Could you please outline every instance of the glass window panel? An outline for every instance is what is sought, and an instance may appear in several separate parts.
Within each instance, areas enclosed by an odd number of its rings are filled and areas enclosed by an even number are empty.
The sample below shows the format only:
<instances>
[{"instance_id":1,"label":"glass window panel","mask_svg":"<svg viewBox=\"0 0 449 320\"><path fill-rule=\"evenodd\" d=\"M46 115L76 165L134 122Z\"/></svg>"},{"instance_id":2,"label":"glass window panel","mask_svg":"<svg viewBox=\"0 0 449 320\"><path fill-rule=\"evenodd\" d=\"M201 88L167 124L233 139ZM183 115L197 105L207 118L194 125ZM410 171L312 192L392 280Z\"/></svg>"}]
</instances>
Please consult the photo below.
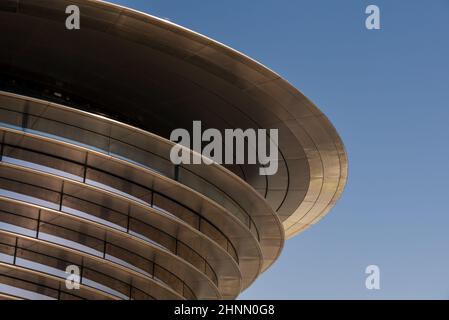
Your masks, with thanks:
<instances>
[{"instance_id":1,"label":"glass window panel","mask_svg":"<svg viewBox=\"0 0 449 320\"><path fill-rule=\"evenodd\" d=\"M152 241L153 241L172 252L175 252L176 243L175 239L171 236L149 225L135 219L131 217L130 222L130 230L145 237Z\"/></svg>"},{"instance_id":2,"label":"glass window panel","mask_svg":"<svg viewBox=\"0 0 449 320\"><path fill-rule=\"evenodd\" d=\"M131 293L131 299L136 300L153 300L155 299L148 294L134 287L133 286Z\"/></svg>"},{"instance_id":3,"label":"glass window panel","mask_svg":"<svg viewBox=\"0 0 449 320\"><path fill-rule=\"evenodd\" d=\"M11 180L4 178L0 178L0 189L6 190L10 192L1 192L1 194L15 199L22 200L44 206L52 208L57 208L60 201L60 197L59 193L44 189L40 187L23 183L23 182Z\"/></svg>"},{"instance_id":4,"label":"glass window panel","mask_svg":"<svg viewBox=\"0 0 449 320\"><path fill-rule=\"evenodd\" d=\"M58 291L47 287L41 286L31 282L25 281L15 277L14 278L4 275L0 274L0 291L3 286L8 286L13 288L9 288L11 294L30 299L45 299L45 297L56 299L58 298Z\"/></svg>"},{"instance_id":5,"label":"glass window panel","mask_svg":"<svg viewBox=\"0 0 449 320\"><path fill-rule=\"evenodd\" d=\"M183 282L178 278L165 269L157 265L155 265L154 274L154 278L158 279L166 284L175 291L182 295L183 293Z\"/></svg>"},{"instance_id":6,"label":"glass window panel","mask_svg":"<svg viewBox=\"0 0 449 320\"><path fill-rule=\"evenodd\" d=\"M67 240L72 241L93 249L99 252L104 252L104 241L91 237L85 234L79 233L75 231L64 228L47 223L41 223L40 228L40 233L46 233L50 235L55 236ZM65 245L69 246L72 244L68 243Z\"/></svg>"},{"instance_id":7,"label":"glass window panel","mask_svg":"<svg viewBox=\"0 0 449 320\"><path fill-rule=\"evenodd\" d=\"M228 241L227 246L227 251L233 258L238 264L239 261L238 256L236 251L232 244Z\"/></svg>"},{"instance_id":8,"label":"glass window panel","mask_svg":"<svg viewBox=\"0 0 449 320\"><path fill-rule=\"evenodd\" d=\"M119 156L119 158L129 159L138 164L153 170L160 173L165 176L172 178L174 177L174 165L170 161L165 159L150 152L143 150L131 145L115 140L111 140L111 154Z\"/></svg>"},{"instance_id":9,"label":"glass window panel","mask_svg":"<svg viewBox=\"0 0 449 320\"><path fill-rule=\"evenodd\" d=\"M0 126L12 127L17 128L21 128L22 124L22 114L17 112L6 110L1 105L0 110Z\"/></svg>"},{"instance_id":10,"label":"glass window panel","mask_svg":"<svg viewBox=\"0 0 449 320\"><path fill-rule=\"evenodd\" d=\"M184 284L183 292L183 296L188 300L195 300L197 299L193 292L188 286Z\"/></svg>"},{"instance_id":11,"label":"glass window panel","mask_svg":"<svg viewBox=\"0 0 449 320\"><path fill-rule=\"evenodd\" d=\"M204 273L205 271L205 266L206 264L204 259L190 248L184 244L180 242L178 242L177 251L177 253L180 257L184 259L193 265L202 272Z\"/></svg>"},{"instance_id":12,"label":"glass window panel","mask_svg":"<svg viewBox=\"0 0 449 320\"><path fill-rule=\"evenodd\" d=\"M129 251L114 245L108 244L106 248L106 252L107 254L124 261L144 271L149 274L152 274L153 264L152 262L144 258Z\"/></svg>"},{"instance_id":13,"label":"glass window panel","mask_svg":"<svg viewBox=\"0 0 449 320\"><path fill-rule=\"evenodd\" d=\"M140 202L143 202L147 204L151 204L151 191L147 189L125 180L93 169L87 169L87 175L88 183L99 187L106 190L113 192Z\"/></svg>"},{"instance_id":14,"label":"glass window panel","mask_svg":"<svg viewBox=\"0 0 449 320\"><path fill-rule=\"evenodd\" d=\"M226 248L227 246L227 240L225 236L215 227L204 219L201 219L200 224L200 231L202 232L209 237L219 244L221 247Z\"/></svg>"},{"instance_id":15,"label":"glass window panel","mask_svg":"<svg viewBox=\"0 0 449 320\"><path fill-rule=\"evenodd\" d=\"M218 280L216 274L210 265L206 263L206 269L205 273L217 286L218 284Z\"/></svg>"},{"instance_id":16,"label":"glass window panel","mask_svg":"<svg viewBox=\"0 0 449 320\"><path fill-rule=\"evenodd\" d=\"M0 211L0 222L1 222L13 225L31 230L37 230L37 221L33 219L29 218L19 215L8 213L9 212Z\"/></svg>"},{"instance_id":17,"label":"glass window panel","mask_svg":"<svg viewBox=\"0 0 449 320\"><path fill-rule=\"evenodd\" d=\"M95 221L104 224L117 227L122 227L122 230L127 227L128 220L127 215L124 214L103 206L98 205L89 201L84 200L75 198L71 196L64 195L63 200L63 211Z\"/></svg>"},{"instance_id":18,"label":"glass window panel","mask_svg":"<svg viewBox=\"0 0 449 320\"><path fill-rule=\"evenodd\" d=\"M66 140L74 142L78 144L90 146L105 152L109 152L109 138L96 133L71 126L66 125L68 124L33 116L28 116L28 128L36 131L46 133L46 135L50 135L59 140Z\"/></svg>"},{"instance_id":19,"label":"glass window panel","mask_svg":"<svg viewBox=\"0 0 449 320\"><path fill-rule=\"evenodd\" d=\"M83 283L87 284L85 280L88 279L99 284L113 290L108 290L99 286L93 286L101 290L116 295L115 291L123 295L123 297L128 297L130 290L130 286L123 282L119 281L104 274L93 270L88 268L83 268Z\"/></svg>"},{"instance_id":20,"label":"glass window panel","mask_svg":"<svg viewBox=\"0 0 449 320\"><path fill-rule=\"evenodd\" d=\"M157 208L172 214L172 215L176 216L182 220L189 224L198 230L199 222L199 217L190 210L175 202L167 198L155 193L153 200L153 206Z\"/></svg>"}]
</instances>

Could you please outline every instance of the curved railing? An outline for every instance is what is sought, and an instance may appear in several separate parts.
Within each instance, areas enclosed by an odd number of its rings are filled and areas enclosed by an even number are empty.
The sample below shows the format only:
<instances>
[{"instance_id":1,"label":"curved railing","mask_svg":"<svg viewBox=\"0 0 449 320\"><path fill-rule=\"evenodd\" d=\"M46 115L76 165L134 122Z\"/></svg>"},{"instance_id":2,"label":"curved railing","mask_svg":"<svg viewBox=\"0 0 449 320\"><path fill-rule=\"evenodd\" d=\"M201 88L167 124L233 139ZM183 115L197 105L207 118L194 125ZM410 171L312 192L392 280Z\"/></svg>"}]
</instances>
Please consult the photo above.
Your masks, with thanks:
<instances>
[{"instance_id":1,"label":"curved railing","mask_svg":"<svg viewBox=\"0 0 449 320\"><path fill-rule=\"evenodd\" d=\"M206 259L186 244L167 233L137 218L126 215L106 206L98 204L92 201L75 196L73 193L67 193L62 190L59 196L61 199L59 209L64 212L95 221L124 232L131 234L151 243L161 247L179 256L191 264L204 273L217 285L218 281L217 275ZM7 181L0 178L0 196L5 191L12 189L22 189L39 188L39 186L11 180ZM10 197L19 200L25 195L14 192L12 194L5 193ZM42 202L41 198L35 197L35 202ZM25 196L30 197L32 193L29 190ZM16 188L12 185L15 181L17 184ZM55 206L47 205L51 209L56 207ZM45 192L54 192L52 189Z\"/></svg>"},{"instance_id":2,"label":"curved railing","mask_svg":"<svg viewBox=\"0 0 449 320\"><path fill-rule=\"evenodd\" d=\"M60 155L73 155L74 150L88 151L66 143L59 143L50 139L41 139L35 134L25 133L12 129L1 130L4 143L0 144L3 163L40 172L59 176L67 181L66 189L61 196L63 200L64 208L70 208L70 212L84 215L97 222L106 209L109 214L101 222L144 239L151 241L171 250L204 273L217 285L217 276L214 269L206 259L181 241L173 246L175 238L152 227L150 222L140 219L145 211L155 211L178 218L182 216L182 212L188 213L191 218L192 213L178 203L167 198L161 193L148 189L144 186L131 183L104 170L90 167L65 159ZM193 223L190 218L190 226L206 236L204 240L213 242L230 254L229 259L238 261L238 256L234 248L221 232L205 219L198 215L199 220ZM221 269L220 273L224 281L229 281L239 275L238 266L232 266L226 260L226 255L219 254L213 247L208 247L216 252L211 256L211 251L204 251L208 258L214 259L214 264ZM130 212L126 210L117 210L124 205L113 201L114 206L106 206L90 201L94 189L109 194L126 201L135 203L135 209L143 208L139 214L134 208ZM85 193L90 192L82 197L67 192L78 184L77 191ZM23 189L24 185L21 181L16 189ZM60 149L54 150L48 146L57 145ZM226 296L230 298L236 295L237 291ZM241 290L233 284L234 290ZM228 223L228 232L236 229L230 229ZM111 162L106 157L103 161ZM55 207L57 200L54 204L48 207ZM228 265L224 270L223 263ZM126 230L129 222L130 230ZM205 250L204 243L200 247ZM223 288L227 287L223 281ZM111 185L119 187L114 189ZM245 259L245 265L249 261ZM34 150L27 148L31 146ZM228 214L224 213L223 218Z\"/></svg>"},{"instance_id":3,"label":"curved railing","mask_svg":"<svg viewBox=\"0 0 449 320\"><path fill-rule=\"evenodd\" d=\"M175 166L166 158L172 145L168 141L138 129L96 116L61 106L55 106L24 97L0 100L0 167L10 172L0 178L0 198L14 200L28 206L39 206L42 212L64 222L63 226L49 221L41 222L42 217L23 217L10 212L0 215L0 223L11 233L16 227L29 230L22 235L41 240L39 233L66 241L66 251L71 247L104 259L108 257L116 263L166 285L183 298L194 299L196 290L209 287L200 295L205 298L221 297L232 298L249 285L278 253L268 241L271 235L277 238L276 225L269 227L262 217L266 215L279 222L275 214L260 204L252 208L252 213L263 227L264 237L262 242L253 218L232 199L202 176L182 166ZM132 241L149 248L155 252L165 252L183 266L177 271L166 259L162 265L146 254L140 255L130 246ZM113 242L85 231L97 227L127 238L123 243ZM173 231L177 224L185 229L202 236L193 242L184 234L185 243ZM227 180L226 172L217 171L216 178ZM122 298L133 298L119 290L112 292ZM147 220L148 214L161 217L157 220ZM214 246L224 251L222 257ZM158 276L164 269L168 274ZM228 265L224 270L221 266L223 262ZM167 224L159 225L164 218ZM106 286L106 291L116 289ZM210 257L210 248L215 251ZM193 269L200 273L195 276ZM203 240L209 249L202 245ZM215 268L220 268L219 275Z\"/></svg>"},{"instance_id":4,"label":"curved railing","mask_svg":"<svg viewBox=\"0 0 449 320\"><path fill-rule=\"evenodd\" d=\"M183 296L190 299L194 298L193 292L186 286L184 293L175 292L160 280L156 278L142 280L129 274L125 267L108 260L105 261L94 256L39 239L30 237L7 231L0 231L1 238L0 243L0 265L14 269L29 270L28 275L22 279L31 279L30 275L38 273L47 278L59 279L59 284L55 289L60 293L82 299L103 299L107 298L122 299L154 299L151 292L155 287L159 294L163 292L164 297L170 299L179 299ZM67 288L65 282L67 278L66 267L72 265L79 266L80 276L79 280L81 288L77 290ZM82 296L86 289L97 297L90 297ZM49 281L42 281L38 284L47 284ZM13 283L14 287L18 287L17 283Z\"/></svg>"},{"instance_id":5,"label":"curved railing","mask_svg":"<svg viewBox=\"0 0 449 320\"><path fill-rule=\"evenodd\" d=\"M103 189L123 196L160 211L160 210L184 221L188 224L206 235L212 239L232 256L238 264L238 255L230 240L214 225L205 219L201 215L159 192L107 172L103 170L70 160L43 152L20 147L0 142L0 157L1 161L57 175ZM87 203L91 204L90 212L101 211L101 209L92 210L92 205L107 209L110 217L108 222L118 229L132 231L129 224L134 224L137 229L136 221L143 224L139 228L143 230L149 226L157 232L163 232L136 218L131 219L128 212L122 212L84 200ZM143 233L146 237L163 245L172 252L176 252L176 239L165 233L156 239L148 233ZM171 241L163 238L172 237Z\"/></svg>"},{"instance_id":6,"label":"curved railing","mask_svg":"<svg viewBox=\"0 0 449 320\"><path fill-rule=\"evenodd\" d=\"M3 125L10 126L16 129L35 132L49 136L53 139L67 141L110 155L114 156L144 167L184 184L196 190L220 204L232 213L247 226L257 239L259 239L259 233L251 216L235 201L213 184L182 165L176 166L167 158L168 154L156 153L157 149L153 144L147 142L148 137L139 131L133 130L118 123L110 122L102 122L98 119L92 119L80 113L74 113L66 110L53 108L51 114L55 118L50 118L41 114L48 110L34 110L35 108L29 108L22 110L23 106L0 106L0 115Z\"/></svg>"},{"instance_id":7,"label":"curved railing","mask_svg":"<svg viewBox=\"0 0 449 320\"><path fill-rule=\"evenodd\" d=\"M149 259L115 243L112 243L87 233L84 233L71 228L50 222L49 212L40 211L40 216L36 218L27 217L13 212L0 210L0 230L7 231L16 234L45 241L51 243L58 244L69 249L75 250L110 261L123 267L128 268L152 279L162 282L186 299L196 299L195 294L184 281L162 266ZM121 282L113 277L108 276L104 273L98 272L98 265L95 269L91 268L85 268L82 259L76 262L70 263L80 267L81 273L81 284L85 284L83 277L95 282L100 283L103 288L109 288L109 293L116 296L121 299L127 297L130 291L113 289L114 281ZM49 266L50 258L57 259L56 257L48 257L40 256L45 258L37 261L41 263ZM65 268L58 274L61 278L65 279L67 275L63 272ZM13 263L17 261L17 249L12 258ZM3 256L0 261L4 260L6 256ZM26 265L30 269L30 265L28 262ZM97 278L103 277L103 281ZM93 276L98 273L97 277Z\"/></svg>"}]
</instances>

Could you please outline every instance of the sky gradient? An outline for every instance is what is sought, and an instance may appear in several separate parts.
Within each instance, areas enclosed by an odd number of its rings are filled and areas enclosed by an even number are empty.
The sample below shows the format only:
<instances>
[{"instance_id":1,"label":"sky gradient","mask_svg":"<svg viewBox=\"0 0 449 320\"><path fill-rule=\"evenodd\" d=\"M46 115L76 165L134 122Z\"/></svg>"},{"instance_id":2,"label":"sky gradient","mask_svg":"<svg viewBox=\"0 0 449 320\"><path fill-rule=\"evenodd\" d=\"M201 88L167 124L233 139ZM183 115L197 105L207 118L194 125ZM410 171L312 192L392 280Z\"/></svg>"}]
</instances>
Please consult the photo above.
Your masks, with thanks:
<instances>
[{"instance_id":1,"label":"sky gradient","mask_svg":"<svg viewBox=\"0 0 449 320\"><path fill-rule=\"evenodd\" d=\"M449 168L449 128L449 0L416 1L308 0L211 1L189 0L110 0L117 3L164 18L215 39L254 58L280 74L305 94L329 117L344 141L349 157L349 180L342 198L330 214L313 227L287 242L279 260L239 297L243 299L418 299L449 299ZM366 30L365 25L365 8L370 4L379 5L381 12L381 30ZM381 290L366 290L364 269L371 264L379 265Z\"/></svg>"}]
</instances>

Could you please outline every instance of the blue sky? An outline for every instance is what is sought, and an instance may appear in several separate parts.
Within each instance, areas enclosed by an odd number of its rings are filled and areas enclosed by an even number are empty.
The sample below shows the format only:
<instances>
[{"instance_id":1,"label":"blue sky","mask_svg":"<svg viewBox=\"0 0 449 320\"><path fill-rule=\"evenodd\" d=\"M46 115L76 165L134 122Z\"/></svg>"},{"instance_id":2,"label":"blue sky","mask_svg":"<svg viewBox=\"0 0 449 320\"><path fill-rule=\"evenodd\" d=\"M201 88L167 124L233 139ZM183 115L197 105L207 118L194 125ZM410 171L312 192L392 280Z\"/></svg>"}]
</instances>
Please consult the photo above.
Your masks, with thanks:
<instances>
[{"instance_id":1,"label":"blue sky","mask_svg":"<svg viewBox=\"0 0 449 320\"><path fill-rule=\"evenodd\" d=\"M244 299L364 299L419 298L449 299L449 148L449 0L416 1L308 0L211 1L199 0L115 0L114 2L162 17L211 37L253 57L282 75L318 105L335 125L345 143L349 156L350 177L343 197L330 214L311 229L288 241L278 262L240 296ZM381 30L368 31L365 27L365 7L370 4L379 5L381 12ZM381 290L366 290L364 268L371 264L379 265Z\"/></svg>"}]
</instances>

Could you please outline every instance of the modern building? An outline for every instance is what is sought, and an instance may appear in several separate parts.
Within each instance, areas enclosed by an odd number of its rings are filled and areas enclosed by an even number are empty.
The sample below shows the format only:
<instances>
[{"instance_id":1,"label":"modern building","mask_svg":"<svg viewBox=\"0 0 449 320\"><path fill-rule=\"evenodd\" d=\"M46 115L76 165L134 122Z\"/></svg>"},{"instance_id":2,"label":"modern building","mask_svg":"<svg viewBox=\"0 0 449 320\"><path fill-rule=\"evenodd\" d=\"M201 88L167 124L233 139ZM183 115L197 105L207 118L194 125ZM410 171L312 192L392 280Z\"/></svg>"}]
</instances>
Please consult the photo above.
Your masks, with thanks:
<instances>
[{"instance_id":1,"label":"modern building","mask_svg":"<svg viewBox=\"0 0 449 320\"><path fill-rule=\"evenodd\" d=\"M0 291L3 298L14 299L234 299L277 260L285 241L319 221L334 205L342 193L347 177L347 158L343 144L332 124L314 104L279 75L243 54L209 38L165 20L103 1L83 0L0 0L0 255ZM204 128L279 129L278 172L273 175L260 175L258 165L172 164L169 154L174 143L168 139L174 128L191 128L193 120L201 120ZM69 4L80 8L80 30L68 30L65 23ZM76 288L77 273L81 284Z\"/></svg>"}]
</instances>

